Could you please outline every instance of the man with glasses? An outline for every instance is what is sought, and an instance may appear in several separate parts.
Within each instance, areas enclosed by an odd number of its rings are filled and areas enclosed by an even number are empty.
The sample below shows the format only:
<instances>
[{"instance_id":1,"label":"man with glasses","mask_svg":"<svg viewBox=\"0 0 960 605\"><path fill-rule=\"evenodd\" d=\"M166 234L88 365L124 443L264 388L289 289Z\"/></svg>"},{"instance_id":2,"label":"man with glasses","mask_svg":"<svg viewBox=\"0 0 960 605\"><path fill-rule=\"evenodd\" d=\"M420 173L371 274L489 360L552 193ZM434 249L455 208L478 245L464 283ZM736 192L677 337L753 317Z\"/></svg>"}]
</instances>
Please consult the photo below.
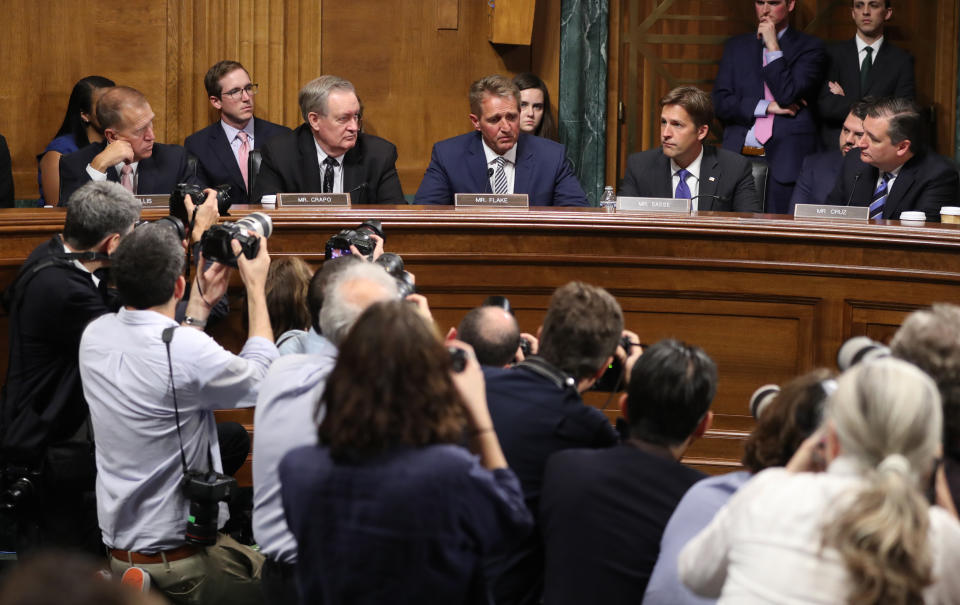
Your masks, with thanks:
<instances>
[{"instance_id":1,"label":"man with glasses","mask_svg":"<svg viewBox=\"0 0 960 605\"><path fill-rule=\"evenodd\" d=\"M156 143L153 121L154 114L145 96L133 88L120 86L110 88L100 97L96 108L97 118L104 131L105 141L91 144L73 153L63 156L60 162L60 205L65 205L74 191L89 181L107 181L118 182L132 194L170 194L177 183L185 182L200 185L196 175L188 171L185 151L181 146Z\"/></svg>"},{"instance_id":2,"label":"man with glasses","mask_svg":"<svg viewBox=\"0 0 960 605\"><path fill-rule=\"evenodd\" d=\"M259 201L262 195L281 193L349 193L352 203L386 203L401 204L405 201L396 169L397 151L393 144L381 138L361 132L361 106L354 87L349 81L332 75L323 75L307 84L299 91L299 105L305 122L292 132L276 137L263 147L261 168L251 200Z\"/></svg>"},{"instance_id":3,"label":"man with glasses","mask_svg":"<svg viewBox=\"0 0 960 605\"><path fill-rule=\"evenodd\" d=\"M186 151L198 159L198 178L206 186L230 185L231 203L246 204L249 199L249 150L259 149L274 136L290 132L290 128L255 117L255 97L258 91L258 85L252 82L246 69L238 62L225 60L215 64L207 72L204 81L211 105L220 112L220 121L188 136L184 144Z\"/></svg>"}]
</instances>

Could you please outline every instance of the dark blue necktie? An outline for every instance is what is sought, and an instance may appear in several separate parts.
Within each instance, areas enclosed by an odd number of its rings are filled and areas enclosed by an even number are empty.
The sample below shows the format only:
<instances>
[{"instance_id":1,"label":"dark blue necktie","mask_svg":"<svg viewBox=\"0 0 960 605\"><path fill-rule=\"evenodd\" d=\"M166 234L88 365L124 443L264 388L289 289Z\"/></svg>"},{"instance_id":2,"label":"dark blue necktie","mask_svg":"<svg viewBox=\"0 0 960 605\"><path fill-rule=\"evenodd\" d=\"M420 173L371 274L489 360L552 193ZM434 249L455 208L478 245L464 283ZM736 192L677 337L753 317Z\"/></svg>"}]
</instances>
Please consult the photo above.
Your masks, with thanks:
<instances>
[{"instance_id":1,"label":"dark blue necktie","mask_svg":"<svg viewBox=\"0 0 960 605\"><path fill-rule=\"evenodd\" d=\"M692 195L690 190L687 184L686 179L691 173L685 169L682 169L676 172L679 180L674 197L676 198L691 199Z\"/></svg>"},{"instance_id":2,"label":"dark blue necktie","mask_svg":"<svg viewBox=\"0 0 960 605\"><path fill-rule=\"evenodd\" d=\"M869 207L869 215L870 219L878 218L882 217L883 212L883 208L889 193L888 183L892 176L890 173L884 172L881 181L876 189Z\"/></svg>"}]
</instances>

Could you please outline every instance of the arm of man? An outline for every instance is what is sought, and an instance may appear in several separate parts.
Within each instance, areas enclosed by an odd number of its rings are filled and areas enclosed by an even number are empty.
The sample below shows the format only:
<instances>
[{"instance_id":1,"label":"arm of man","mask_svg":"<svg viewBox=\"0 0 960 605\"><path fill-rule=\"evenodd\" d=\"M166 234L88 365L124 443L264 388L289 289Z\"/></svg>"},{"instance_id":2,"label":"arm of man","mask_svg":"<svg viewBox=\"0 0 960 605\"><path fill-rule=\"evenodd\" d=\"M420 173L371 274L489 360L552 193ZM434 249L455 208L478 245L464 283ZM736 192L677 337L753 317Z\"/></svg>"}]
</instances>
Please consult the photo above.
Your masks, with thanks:
<instances>
[{"instance_id":1,"label":"arm of man","mask_svg":"<svg viewBox=\"0 0 960 605\"><path fill-rule=\"evenodd\" d=\"M902 98L915 99L916 97L914 62L914 57L910 54L906 52L906 58L903 64L897 72L897 79L894 97Z\"/></svg>"},{"instance_id":2,"label":"arm of man","mask_svg":"<svg viewBox=\"0 0 960 605\"><path fill-rule=\"evenodd\" d=\"M431 159L420 185L415 195L415 204L444 204L449 205L453 204L453 194L450 179L444 166L437 148L437 143L432 148Z\"/></svg>"},{"instance_id":3,"label":"arm of man","mask_svg":"<svg viewBox=\"0 0 960 605\"><path fill-rule=\"evenodd\" d=\"M947 205L955 204L960 194L960 177L954 165L947 161L937 162L937 169L927 181L917 201L915 209L926 212L928 222L940 222L940 207ZM897 186L895 181L893 187Z\"/></svg>"},{"instance_id":4,"label":"arm of man","mask_svg":"<svg viewBox=\"0 0 960 605\"><path fill-rule=\"evenodd\" d=\"M744 52L739 46L738 38L733 38L725 45L714 87L711 94L717 118L726 124L738 124L749 128L753 123L755 118L754 113L758 103L763 98L754 94L746 95L744 90L738 88L737 73L743 66L738 64Z\"/></svg>"},{"instance_id":5,"label":"arm of man","mask_svg":"<svg viewBox=\"0 0 960 605\"><path fill-rule=\"evenodd\" d=\"M788 209L788 214L793 214L796 204L819 203L814 199L813 190L813 181L814 175L811 166L811 155L803 160L801 171L795 186Z\"/></svg>"},{"instance_id":6,"label":"arm of man","mask_svg":"<svg viewBox=\"0 0 960 605\"><path fill-rule=\"evenodd\" d=\"M58 202L58 206L65 207L71 195L79 188L83 185L92 180L86 169L87 163L79 161L81 150L76 152L62 156L59 164L60 184L60 193Z\"/></svg>"},{"instance_id":7,"label":"arm of man","mask_svg":"<svg viewBox=\"0 0 960 605\"><path fill-rule=\"evenodd\" d=\"M756 190L756 186L752 171L751 163L746 161L741 172L738 176L732 194L732 212L757 213L763 213L763 205Z\"/></svg>"},{"instance_id":8,"label":"arm of man","mask_svg":"<svg viewBox=\"0 0 960 605\"><path fill-rule=\"evenodd\" d=\"M640 153L635 153L628 156L627 161L626 173L618 191L618 196L631 197L636 197L640 195L640 186L638 179L640 171L639 166Z\"/></svg>"},{"instance_id":9,"label":"arm of man","mask_svg":"<svg viewBox=\"0 0 960 605\"><path fill-rule=\"evenodd\" d=\"M405 200L401 185L396 168L396 162L398 158L396 147L390 143L390 151L388 159L384 162L383 169L380 173L376 188L376 199L369 200L372 202L390 204L404 204Z\"/></svg>"},{"instance_id":10,"label":"arm of man","mask_svg":"<svg viewBox=\"0 0 960 605\"><path fill-rule=\"evenodd\" d=\"M250 198L250 203L259 203L263 195L273 195L279 193L286 192L283 178L275 166L277 165L272 146L268 145L261 147L261 162L260 169L257 175L254 189Z\"/></svg>"},{"instance_id":11,"label":"arm of man","mask_svg":"<svg viewBox=\"0 0 960 605\"><path fill-rule=\"evenodd\" d=\"M588 206L590 205L578 179L573 172L571 164L567 158L565 152L566 148L564 146L564 153L562 157L555 177L553 203L554 206Z\"/></svg>"},{"instance_id":12,"label":"arm of man","mask_svg":"<svg viewBox=\"0 0 960 605\"><path fill-rule=\"evenodd\" d=\"M814 99L823 79L825 64L825 54L822 42L816 39L815 43L809 43L798 50L796 55L792 57L786 53L780 58L769 62L761 71L762 78L769 88L777 103L784 108L807 99Z\"/></svg>"}]
</instances>

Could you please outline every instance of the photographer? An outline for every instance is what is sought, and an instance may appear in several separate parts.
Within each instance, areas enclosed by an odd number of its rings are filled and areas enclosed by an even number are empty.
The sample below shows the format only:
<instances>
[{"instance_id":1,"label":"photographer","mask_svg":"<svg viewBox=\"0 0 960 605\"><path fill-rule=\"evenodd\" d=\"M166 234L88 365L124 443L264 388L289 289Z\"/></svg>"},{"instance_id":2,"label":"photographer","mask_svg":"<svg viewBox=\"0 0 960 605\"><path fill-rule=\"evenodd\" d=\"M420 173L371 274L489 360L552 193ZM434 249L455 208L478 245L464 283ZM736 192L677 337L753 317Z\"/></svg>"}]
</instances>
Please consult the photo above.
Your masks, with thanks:
<instances>
[{"instance_id":1,"label":"photographer","mask_svg":"<svg viewBox=\"0 0 960 605\"><path fill-rule=\"evenodd\" d=\"M122 236L131 231L140 214L140 203L117 183L90 183L78 189L70 199L62 233L32 251L13 285L6 291L4 303L9 313L9 364L0 411L0 454L4 462L4 504L13 506L17 517L17 550L20 555L33 548L54 546L83 550L92 555L102 555L93 489L95 470L92 436L78 370L77 354L82 331L90 320L119 308L115 293L107 289L105 275L109 255L115 250Z\"/></svg>"},{"instance_id":2,"label":"photographer","mask_svg":"<svg viewBox=\"0 0 960 605\"><path fill-rule=\"evenodd\" d=\"M277 354L266 308L264 285L270 261L265 240L259 237L256 257L247 258L237 240L231 242L248 299L249 337L239 356L226 351L202 331L212 303L226 292L230 269L216 262L196 277L183 326L178 329L173 312L185 289L183 247L175 234L160 225L144 225L128 237L114 254L113 273L124 307L117 314L104 316L89 325L80 343L80 370L96 437L98 516L104 542L111 551L110 567L117 575L132 567L141 568L166 595L176 603L261 603L258 585L262 556L217 532L217 515L206 526L196 510L218 497L188 499L184 489L184 470L222 472L212 409L253 406L258 386ZM206 547L201 539L186 540L188 515L197 536L206 531L217 544ZM220 521L226 510L220 504Z\"/></svg>"}]
</instances>

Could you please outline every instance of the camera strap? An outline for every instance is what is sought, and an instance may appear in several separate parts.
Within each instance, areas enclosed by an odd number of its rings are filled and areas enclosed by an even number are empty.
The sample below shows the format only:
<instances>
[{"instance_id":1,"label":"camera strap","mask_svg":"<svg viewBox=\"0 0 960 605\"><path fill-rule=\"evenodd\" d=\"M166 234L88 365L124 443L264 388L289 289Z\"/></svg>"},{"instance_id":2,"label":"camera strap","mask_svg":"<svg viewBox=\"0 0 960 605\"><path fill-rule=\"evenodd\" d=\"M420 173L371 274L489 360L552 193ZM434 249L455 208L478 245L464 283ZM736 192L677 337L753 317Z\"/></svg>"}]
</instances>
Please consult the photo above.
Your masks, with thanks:
<instances>
[{"instance_id":1,"label":"camera strap","mask_svg":"<svg viewBox=\"0 0 960 605\"><path fill-rule=\"evenodd\" d=\"M572 389L576 392L576 381L575 379L538 356L530 356L515 366L529 371L547 379L555 385L558 389L562 390L568 388Z\"/></svg>"},{"instance_id":2,"label":"camera strap","mask_svg":"<svg viewBox=\"0 0 960 605\"><path fill-rule=\"evenodd\" d=\"M179 414L172 365L171 349L170 344L172 340L174 332L177 326L171 326L164 329L162 333L162 339L165 345L167 354L170 384L172 392L177 433L179 443L180 455L184 474L189 473L183 446Z\"/></svg>"}]
</instances>

